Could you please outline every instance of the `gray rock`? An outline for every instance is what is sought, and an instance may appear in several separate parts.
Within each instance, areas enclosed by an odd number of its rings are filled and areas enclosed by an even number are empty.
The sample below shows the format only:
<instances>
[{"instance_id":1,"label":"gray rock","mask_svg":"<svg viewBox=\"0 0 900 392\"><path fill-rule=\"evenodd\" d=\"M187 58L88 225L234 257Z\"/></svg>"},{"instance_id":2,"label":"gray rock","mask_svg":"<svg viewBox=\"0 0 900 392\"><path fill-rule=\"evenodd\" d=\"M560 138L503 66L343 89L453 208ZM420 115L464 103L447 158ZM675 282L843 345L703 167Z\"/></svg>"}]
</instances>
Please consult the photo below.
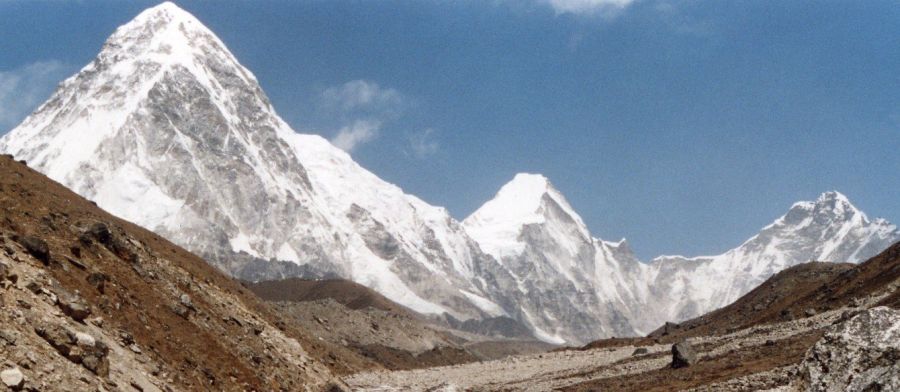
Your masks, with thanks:
<instances>
[{"instance_id":1,"label":"gray rock","mask_svg":"<svg viewBox=\"0 0 900 392\"><path fill-rule=\"evenodd\" d=\"M88 243L91 241L95 241L103 245L108 247L112 245L112 234L107 225L103 223L95 223L89 228L83 234L80 238L82 242Z\"/></svg>"},{"instance_id":2,"label":"gray rock","mask_svg":"<svg viewBox=\"0 0 900 392\"><path fill-rule=\"evenodd\" d=\"M81 322L91 314L90 306L79 296L60 289L58 289L57 298L58 296L58 304L63 313L75 320Z\"/></svg>"},{"instance_id":3,"label":"gray rock","mask_svg":"<svg viewBox=\"0 0 900 392\"><path fill-rule=\"evenodd\" d=\"M640 355L644 355L648 353L648 351L646 348L640 347L634 350L631 355L634 356Z\"/></svg>"},{"instance_id":4,"label":"gray rock","mask_svg":"<svg viewBox=\"0 0 900 392\"><path fill-rule=\"evenodd\" d=\"M0 379L6 387L15 391L22 389L25 383L25 376L18 367L9 369L0 372Z\"/></svg>"},{"instance_id":5,"label":"gray rock","mask_svg":"<svg viewBox=\"0 0 900 392\"><path fill-rule=\"evenodd\" d=\"M173 313L174 313L180 317L186 319L189 317L190 313L190 309L183 305L179 304L174 304L171 309L172 309Z\"/></svg>"},{"instance_id":6,"label":"gray rock","mask_svg":"<svg viewBox=\"0 0 900 392\"><path fill-rule=\"evenodd\" d=\"M844 391L849 392L876 391L900 391L900 312L886 307L878 307L861 312L845 322L835 325L809 350L800 366L801 383L804 390L818 392Z\"/></svg>"},{"instance_id":7,"label":"gray rock","mask_svg":"<svg viewBox=\"0 0 900 392\"><path fill-rule=\"evenodd\" d=\"M179 298L179 300L180 304L189 309L194 309L194 306L190 297L186 294L182 294Z\"/></svg>"},{"instance_id":8,"label":"gray rock","mask_svg":"<svg viewBox=\"0 0 900 392\"><path fill-rule=\"evenodd\" d=\"M332 382L328 384L323 388L323 391L328 392L349 392L350 390L345 384L336 382Z\"/></svg>"},{"instance_id":9,"label":"gray rock","mask_svg":"<svg viewBox=\"0 0 900 392\"><path fill-rule=\"evenodd\" d=\"M698 357L690 344L686 341L682 341L672 346L672 359L671 368L681 368L690 366L697 363Z\"/></svg>"},{"instance_id":10,"label":"gray rock","mask_svg":"<svg viewBox=\"0 0 900 392\"><path fill-rule=\"evenodd\" d=\"M10 345L15 345L17 340L15 335L13 333L15 332L4 330L0 330L0 341L5 342L5 344Z\"/></svg>"},{"instance_id":11,"label":"gray rock","mask_svg":"<svg viewBox=\"0 0 900 392\"><path fill-rule=\"evenodd\" d=\"M26 236L19 237L18 241L25 249L29 254L46 264L50 262L50 252L47 243L43 240L33 236Z\"/></svg>"},{"instance_id":12,"label":"gray rock","mask_svg":"<svg viewBox=\"0 0 900 392\"><path fill-rule=\"evenodd\" d=\"M79 364L99 376L104 377L109 374L108 345L88 334L70 330L62 325L44 322L35 327L35 332L45 340L62 355L74 363Z\"/></svg>"},{"instance_id":13,"label":"gray rock","mask_svg":"<svg viewBox=\"0 0 900 392\"><path fill-rule=\"evenodd\" d=\"M41 291L42 287L41 284L36 281L31 281L26 285L26 289L30 291L35 294L37 294Z\"/></svg>"}]
</instances>

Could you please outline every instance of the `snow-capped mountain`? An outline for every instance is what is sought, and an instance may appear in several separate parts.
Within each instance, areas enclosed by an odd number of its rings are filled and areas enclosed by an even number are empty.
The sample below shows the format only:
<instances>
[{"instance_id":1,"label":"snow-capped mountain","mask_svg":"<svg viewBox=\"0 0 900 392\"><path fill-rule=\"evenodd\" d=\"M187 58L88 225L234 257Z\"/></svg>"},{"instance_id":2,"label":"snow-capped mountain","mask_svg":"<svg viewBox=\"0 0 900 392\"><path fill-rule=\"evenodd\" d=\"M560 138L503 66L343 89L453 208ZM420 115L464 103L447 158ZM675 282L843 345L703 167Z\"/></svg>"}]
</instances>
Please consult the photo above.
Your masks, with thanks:
<instances>
[{"instance_id":1,"label":"snow-capped mountain","mask_svg":"<svg viewBox=\"0 0 900 392\"><path fill-rule=\"evenodd\" d=\"M815 202L796 203L789 213L737 248L717 257L660 257L648 264L638 261L625 241L611 242L594 238L566 198L541 175L518 174L496 196L460 224L444 208L432 206L384 181L355 163L348 154L318 136L297 134L280 118L250 71L242 67L222 42L194 17L169 2L147 10L112 33L95 60L61 84L53 96L0 141L0 151L11 154L115 214L146 227L195 252L234 276L252 280L289 276L333 274L359 282L422 314L443 315L448 320L485 320L485 325L522 324L543 340L577 344L603 337L646 333L665 321L679 321L726 304L779 270L809 260L862 261L900 239L900 231L883 220L870 221L840 194L828 192Z\"/></svg>"},{"instance_id":2,"label":"snow-capped mountain","mask_svg":"<svg viewBox=\"0 0 900 392\"><path fill-rule=\"evenodd\" d=\"M669 321L676 322L695 317L729 304L781 270L807 261L862 262L900 240L898 228L882 219L871 220L838 192L825 192L816 201L796 202L788 212L738 247L721 255L688 258L681 256L660 256L647 263L639 262L623 242L614 243L591 237L581 220L561 195L541 176L520 174L487 203L463 222L467 232L511 271L524 292L540 297L558 297L551 303L539 303L544 319L528 319L535 326L551 325L558 320L555 309L563 307L589 309L589 316L602 322L586 330L568 325L579 336L586 336L600 328L604 337L646 333ZM594 297L585 300L584 293L594 291ZM538 288L527 286L540 283Z\"/></svg>"},{"instance_id":3,"label":"snow-capped mountain","mask_svg":"<svg viewBox=\"0 0 900 392\"><path fill-rule=\"evenodd\" d=\"M738 247L720 255L688 258L680 256L659 256L649 263L648 280L651 296L648 301L653 310L647 313L653 316L639 322L638 329L656 328L666 321L678 321L694 317L729 304L760 284L772 275L786 268L810 261L822 261L858 263L866 260L900 240L900 230L883 219L871 220L859 210L841 193L833 191L824 193L816 200L795 203L788 212Z\"/></svg>"},{"instance_id":4,"label":"snow-capped mountain","mask_svg":"<svg viewBox=\"0 0 900 392\"><path fill-rule=\"evenodd\" d=\"M518 302L528 323L534 327L537 335L544 340L576 342L604 336L631 336L637 333L630 322L635 316L633 309L639 295L631 284L640 281L641 264L633 255L625 242L613 243L593 238L582 220L558 190L544 176L532 174L518 174L512 181L502 187L495 197L462 222L466 231L479 242L483 250L496 258L511 273L522 296Z\"/></svg>"},{"instance_id":5,"label":"snow-capped mountain","mask_svg":"<svg viewBox=\"0 0 900 392\"><path fill-rule=\"evenodd\" d=\"M95 60L61 85L51 98L14 130L0 140L0 148L114 213L150 229L203 256L234 275L249 279L270 278L314 272L338 274L375 289L393 300L425 314L448 313L459 319L505 315L505 311L486 296L478 271L491 268L492 258L483 254L443 208L434 207L375 177L321 137L296 134L276 113L251 72L241 66L222 42L193 16L168 2L147 10L112 33Z\"/></svg>"}]
</instances>

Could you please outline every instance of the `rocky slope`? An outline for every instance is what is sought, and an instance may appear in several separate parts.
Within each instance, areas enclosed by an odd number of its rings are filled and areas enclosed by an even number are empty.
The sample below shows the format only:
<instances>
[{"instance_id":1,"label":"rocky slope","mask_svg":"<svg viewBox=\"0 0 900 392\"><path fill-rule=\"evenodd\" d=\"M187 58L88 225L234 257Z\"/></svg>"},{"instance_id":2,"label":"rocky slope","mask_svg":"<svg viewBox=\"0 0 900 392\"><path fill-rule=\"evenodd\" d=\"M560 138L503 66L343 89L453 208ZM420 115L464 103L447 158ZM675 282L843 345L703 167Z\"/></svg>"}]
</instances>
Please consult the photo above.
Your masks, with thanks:
<instances>
[{"instance_id":1,"label":"rocky slope","mask_svg":"<svg viewBox=\"0 0 900 392\"><path fill-rule=\"evenodd\" d=\"M258 282L246 285L250 290L271 304L280 314L317 338L345 347L392 370L428 367L476 361L477 357L463 347L464 339L450 334L432 325L423 317L367 288L347 280L305 280L293 278L287 280Z\"/></svg>"},{"instance_id":2,"label":"rocky slope","mask_svg":"<svg viewBox=\"0 0 900 392\"><path fill-rule=\"evenodd\" d=\"M283 320L238 283L220 273L198 257L145 230L102 211L92 203L5 155L0 158L0 306L0 356L4 382L12 389L45 390L319 390L332 381L332 375L380 367L339 347L318 341Z\"/></svg>"}]
</instances>

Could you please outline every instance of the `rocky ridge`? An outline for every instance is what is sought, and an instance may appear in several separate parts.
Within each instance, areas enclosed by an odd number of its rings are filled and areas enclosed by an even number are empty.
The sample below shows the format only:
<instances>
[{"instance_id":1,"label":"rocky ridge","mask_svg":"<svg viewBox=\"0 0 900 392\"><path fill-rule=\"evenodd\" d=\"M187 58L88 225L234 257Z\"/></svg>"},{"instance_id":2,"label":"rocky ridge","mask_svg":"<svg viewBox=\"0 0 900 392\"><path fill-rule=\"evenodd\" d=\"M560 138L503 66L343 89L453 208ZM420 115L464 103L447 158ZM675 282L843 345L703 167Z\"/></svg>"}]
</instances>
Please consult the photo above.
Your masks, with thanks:
<instances>
[{"instance_id":1,"label":"rocky ridge","mask_svg":"<svg viewBox=\"0 0 900 392\"><path fill-rule=\"evenodd\" d=\"M221 274L199 258L152 233L110 215L65 188L4 155L0 159L0 337L0 369L4 383L14 390L174 390L318 390L334 382L333 375L379 366L340 347L317 341L285 322L239 284Z\"/></svg>"}]
</instances>

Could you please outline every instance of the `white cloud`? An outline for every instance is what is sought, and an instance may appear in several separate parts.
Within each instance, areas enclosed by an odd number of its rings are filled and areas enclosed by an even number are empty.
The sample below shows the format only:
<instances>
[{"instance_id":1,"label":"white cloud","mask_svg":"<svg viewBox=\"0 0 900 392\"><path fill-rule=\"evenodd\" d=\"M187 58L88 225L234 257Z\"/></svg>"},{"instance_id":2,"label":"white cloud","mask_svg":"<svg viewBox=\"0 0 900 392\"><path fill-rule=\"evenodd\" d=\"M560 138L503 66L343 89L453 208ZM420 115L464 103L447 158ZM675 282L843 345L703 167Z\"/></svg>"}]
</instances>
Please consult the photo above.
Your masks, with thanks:
<instances>
[{"instance_id":1,"label":"white cloud","mask_svg":"<svg viewBox=\"0 0 900 392\"><path fill-rule=\"evenodd\" d=\"M31 63L9 71L0 71L0 133L13 127L19 123L49 95L55 84L64 77L65 66L59 61L51 60Z\"/></svg>"},{"instance_id":2,"label":"white cloud","mask_svg":"<svg viewBox=\"0 0 900 392\"><path fill-rule=\"evenodd\" d=\"M404 98L397 90L390 88L383 88L374 82L363 80L353 80L338 86L327 88L322 94L322 101L325 106L332 109L338 109L344 112L363 111L374 112L381 112L381 114L395 114L402 110L404 103Z\"/></svg>"},{"instance_id":3,"label":"white cloud","mask_svg":"<svg viewBox=\"0 0 900 392\"><path fill-rule=\"evenodd\" d=\"M435 131L431 127L424 130L410 135L409 138L410 146L414 155L419 158L424 158L430 155L437 153L439 149L439 143L434 138Z\"/></svg>"},{"instance_id":4,"label":"white cloud","mask_svg":"<svg viewBox=\"0 0 900 392\"><path fill-rule=\"evenodd\" d=\"M589 15L601 12L617 11L625 8L636 0L538 0L551 6L557 14L564 14Z\"/></svg>"},{"instance_id":5,"label":"white cloud","mask_svg":"<svg viewBox=\"0 0 900 392\"><path fill-rule=\"evenodd\" d=\"M340 129L335 137L331 139L331 143L337 147L349 152L351 152L360 145L370 141L376 137L381 126L380 121L368 120L357 120L351 124Z\"/></svg>"},{"instance_id":6,"label":"white cloud","mask_svg":"<svg viewBox=\"0 0 900 392\"><path fill-rule=\"evenodd\" d=\"M322 91L318 108L322 111L320 115L330 117L338 123L340 128L331 140L332 144L348 152L352 152L361 145L375 140L383 124L397 120L401 115L408 103L406 98L398 91L392 88L383 87L375 82L361 79L347 82L337 86L330 87Z\"/></svg>"}]
</instances>

